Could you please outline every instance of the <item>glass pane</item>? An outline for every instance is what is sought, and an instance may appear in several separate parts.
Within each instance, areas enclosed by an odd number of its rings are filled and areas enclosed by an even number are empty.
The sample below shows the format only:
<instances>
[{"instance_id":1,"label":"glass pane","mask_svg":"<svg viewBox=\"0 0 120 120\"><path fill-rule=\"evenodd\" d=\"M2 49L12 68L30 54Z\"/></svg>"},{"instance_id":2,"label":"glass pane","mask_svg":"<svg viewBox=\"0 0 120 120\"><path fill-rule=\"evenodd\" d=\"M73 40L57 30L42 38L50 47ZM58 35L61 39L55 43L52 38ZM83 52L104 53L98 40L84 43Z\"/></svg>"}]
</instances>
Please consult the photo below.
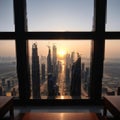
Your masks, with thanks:
<instances>
[{"instance_id":1,"label":"glass pane","mask_svg":"<svg viewBox=\"0 0 120 120\"><path fill-rule=\"evenodd\" d=\"M102 86L103 84L102 91L103 95L115 95L119 94L120 96L120 71L119 73L120 69L120 53L119 55L120 47L120 40L106 40L105 56L104 69L103 79Z\"/></svg>"},{"instance_id":2,"label":"glass pane","mask_svg":"<svg viewBox=\"0 0 120 120\"><path fill-rule=\"evenodd\" d=\"M13 0L0 0L0 31L14 31L14 27L13 14Z\"/></svg>"},{"instance_id":3,"label":"glass pane","mask_svg":"<svg viewBox=\"0 0 120 120\"><path fill-rule=\"evenodd\" d=\"M87 99L89 98L88 94L90 71L90 40L82 41L84 40L50 40L52 41L45 40L41 40L37 41L29 40L30 61L31 85L31 90L32 94L31 99L37 98L46 99Z\"/></svg>"},{"instance_id":4,"label":"glass pane","mask_svg":"<svg viewBox=\"0 0 120 120\"><path fill-rule=\"evenodd\" d=\"M18 89L18 81L16 71L16 62L15 47L15 41L13 40L1 40L0 43L0 96L4 95L7 96L13 96L17 97L19 96Z\"/></svg>"},{"instance_id":5,"label":"glass pane","mask_svg":"<svg viewBox=\"0 0 120 120\"><path fill-rule=\"evenodd\" d=\"M119 15L120 7L120 0L107 0L107 5L108 3L107 8L107 18L106 31L120 31L120 13Z\"/></svg>"},{"instance_id":6,"label":"glass pane","mask_svg":"<svg viewBox=\"0 0 120 120\"><path fill-rule=\"evenodd\" d=\"M31 31L92 31L93 11L94 6L93 1L95 0L27 0L28 25L28 30Z\"/></svg>"}]
</instances>

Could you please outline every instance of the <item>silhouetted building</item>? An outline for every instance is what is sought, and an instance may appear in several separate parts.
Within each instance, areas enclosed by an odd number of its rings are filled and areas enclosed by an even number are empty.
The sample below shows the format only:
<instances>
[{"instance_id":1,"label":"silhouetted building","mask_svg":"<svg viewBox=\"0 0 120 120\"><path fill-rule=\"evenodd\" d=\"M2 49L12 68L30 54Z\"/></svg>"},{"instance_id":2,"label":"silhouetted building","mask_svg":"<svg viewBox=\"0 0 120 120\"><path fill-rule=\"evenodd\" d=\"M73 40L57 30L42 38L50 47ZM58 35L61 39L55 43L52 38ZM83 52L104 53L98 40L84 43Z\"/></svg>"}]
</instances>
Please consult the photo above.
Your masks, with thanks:
<instances>
[{"instance_id":1,"label":"silhouetted building","mask_svg":"<svg viewBox=\"0 0 120 120\"><path fill-rule=\"evenodd\" d=\"M50 72L48 75L48 98L54 98L55 94L54 86L55 84L54 83L54 79L52 74Z\"/></svg>"},{"instance_id":2,"label":"silhouetted building","mask_svg":"<svg viewBox=\"0 0 120 120\"><path fill-rule=\"evenodd\" d=\"M81 57L78 57L77 61L74 63L73 62L72 69L71 78L71 82L70 95L74 98L80 98L81 96Z\"/></svg>"},{"instance_id":3,"label":"silhouetted building","mask_svg":"<svg viewBox=\"0 0 120 120\"><path fill-rule=\"evenodd\" d=\"M66 82L67 86L70 85L70 67L69 69L66 65L65 78L66 76Z\"/></svg>"},{"instance_id":4,"label":"silhouetted building","mask_svg":"<svg viewBox=\"0 0 120 120\"><path fill-rule=\"evenodd\" d=\"M65 87L66 91L65 90L66 93L64 94L68 94L70 91L70 83L71 85L70 80L70 67L69 69L66 65L65 74L65 80L66 84L65 82L66 86L66 89Z\"/></svg>"},{"instance_id":5,"label":"silhouetted building","mask_svg":"<svg viewBox=\"0 0 120 120\"><path fill-rule=\"evenodd\" d=\"M56 70L57 58L57 49L55 45L53 45L53 72L57 71Z\"/></svg>"},{"instance_id":6,"label":"silhouetted building","mask_svg":"<svg viewBox=\"0 0 120 120\"><path fill-rule=\"evenodd\" d=\"M82 63L82 64L81 68L83 72L85 69L85 63Z\"/></svg>"},{"instance_id":7,"label":"silhouetted building","mask_svg":"<svg viewBox=\"0 0 120 120\"><path fill-rule=\"evenodd\" d=\"M52 73L52 69L54 68L52 68L51 57L51 51L49 47L49 49L47 59L47 71L48 75L50 73Z\"/></svg>"},{"instance_id":8,"label":"silhouetted building","mask_svg":"<svg viewBox=\"0 0 120 120\"><path fill-rule=\"evenodd\" d=\"M83 80L84 82L85 78L85 63L82 63L81 70L81 77Z\"/></svg>"},{"instance_id":9,"label":"silhouetted building","mask_svg":"<svg viewBox=\"0 0 120 120\"><path fill-rule=\"evenodd\" d=\"M90 68L86 67L85 76L85 82L88 82L89 76L89 69Z\"/></svg>"},{"instance_id":10,"label":"silhouetted building","mask_svg":"<svg viewBox=\"0 0 120 120\"><path fill-rule=\"evenodd\" d=\"M39 98L40 100L40 73L39 62L39 58L37 50L37 44L34 43L32 46L32 84L33 98Z\"/></svg>"},{"instance_id":11,"label":"silhouetted building","mask_svg":"<svg viewBox=\"0 0 120 120\"><path fill-rule=\"evenodd\" d=\"M117 91L117 95L120 95L120 87L118 87Z\"/></svg>"},{"instance_id":12,"label":"silhouetted building","mask_svg":"<svg viewBox=\"0 0 120 120\"><path fill-rule=\"evenodd\" d=\"M70 54L67 53L66 56L66 61L65 72L66 84L67 86L66 87L69 91L70 87L70 77L71 71L70 73L71 65L71 61ZM74 56L74 55L73 54L73 56ZM74 60L74 57L73 58Z\"/></svg>"},{"instance_id":13,"label":"silhouetted building","mask_svg":"<svg viewBox=\"0 0 120 120\"><path fill-rule=\"evenodd\" d=\"M53 66L52 64L53 69L52 67L53 73L53 77L55 78L54 80L55 84L58 76L58 71L57 58L57 49L55 45L53 45Z\"/></svg>"},{"instance_id":14,"label":"silhouetted building","mask_svg":"<svg viewBox=\"0 0 120 120\"><path fill-rule=\"evenodd\" d=\"M74 62L75 56L75 52L72 52L71 55L71 64L75 63Z\"/></svg>"},{"instance_id":15,"label":"silhouetted building","mask_svg":"<svg viewBox=\"0 0 120 120\"><path fill-rule=\"evenodd\" d=\"M41 66L42 70L41 68L42 74L42 83L44 83L45 79L45 64L42 64Z\"/></svg>"},{"instance_id":16,"label":"silhouetted building","mask_svg":"<svg viewBox=\"0 0 120 120\"><path fill-rule=\"evenodd\" d=\"M62 66L60 61L58 61L58 72L61 73L62 71Z\"/></svg>"},{"instance_id":17,"label":"silhouetted building","mask_svg":"<svg viewBox=\"0 0 120 120\"><path fill-rule=\"evenodd\" d=\"M70 67L71 63L70 53L69 55L67 52L66 57L66 66L69 67Z\"/></svg>"}]
</instances>

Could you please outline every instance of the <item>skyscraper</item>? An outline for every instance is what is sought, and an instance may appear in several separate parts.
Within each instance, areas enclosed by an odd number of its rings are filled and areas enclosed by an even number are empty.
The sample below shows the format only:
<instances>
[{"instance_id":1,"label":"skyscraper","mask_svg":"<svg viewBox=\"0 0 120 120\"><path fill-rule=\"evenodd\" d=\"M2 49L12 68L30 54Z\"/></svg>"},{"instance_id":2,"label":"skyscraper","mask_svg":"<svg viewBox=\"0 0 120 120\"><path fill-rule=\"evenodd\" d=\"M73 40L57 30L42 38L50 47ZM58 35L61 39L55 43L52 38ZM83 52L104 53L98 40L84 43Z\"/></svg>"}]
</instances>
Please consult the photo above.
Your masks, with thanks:
<instances>
[{"instance_id":1,"label":"skyscraper","mask_svg":"<svg viewBox=\"0 0 120 120\"><path fill-rule=\"evenodd\" d=\"M53 45L53 69L55 70L56 65L57 61L57 49L55 45Z\"/></svg>"},{"instance_id":2,"label":"skyscraper","mask_svg":"<svg viewBox=\"0 0 120 120\"><path fill-rule=\"evenodd\" d=\"M71 58L70 58L70 54L68 54L68 53L66 54L66 66L69 67L71 66ZM73 59L73 58L72 58ZM73 61L73 60L72 61Z\"/></svg>"},{"instance_id":3,"label":"skyscraper","mask_svg":"<svg viewBox=\"0 0 120 120\"><path fill-rule=\"evenodd\" d=\"M71 64L75 63L74 62L75 56L75 52L72 52L71 55Z\"/></svg>"},{"instance_id":4,"label":"skyscraper","mask_svg":"<svg viewBox=\"0 0 120 120\"><path fill-rule=\"evenodd\" d=\"M48 98L54 98L55 94L54 85L54 79L52 74L50 72L48 75Z\"/></svg>"},{"instance_id":5,"label":"skyscraper","mask_svg":"<svg viewBox=\"0 0 120 120\"><path fill-rule=\"evenodd\" d=\"M82 69L81 67L82 71L84 71L85 67L85 63L82 63Z\"/></svg>"},{"instance_id":6,"label":"skyscraper","mask_svg":"<svg viewBox=\"0 0 120 120\"><path fill-rule=\"evenodd\" d=\"M85 82L85 63L82 63L81 70L81 77L84 82Z\"/></svg>"},{"instance_id":7,"label":"skyscraper","mask_svg":"<svg viewBox=\"0 0 120 120\"><path fill-rule=\"evenodd\" d=\"M66 83L68 87L70 84L70 67L69 69L66 65L65 73Z\"/></svg>"},{"instance_id":8,"label":"skyscraper","mask_svg":"<svg viewBox=\"0 0 120 120\"><path fill-rule=\"evenodd\" d=\"M65 71L66 83L68 87L70 84L70 71L71 67L70 69L71 65L71 61L70 54L66 54L66 62Z\"/></svg>"},{"instance_id":9,"label":"skyscraper","mask_svg":"<svg viewBox=\"0 0 120 120\"><path fill-rule=\"evenodd\" d=\"M42 70L42 83L44 83L45 79L45 65L44 62L41 66Z\"/></svg>"},{"instance_id":10,"label":"skyscraper","mask_svg":"<svg viewBox=\"0 0 120 120\"><path fill-rule=\"evenodd\" d=\"M39 58L37 50L37 45L35 42L32 46L32 86L33 94L33 98L39 98L40 100L40 73L39 62Z\"/></svg>"},{"instance_id":11,"label":"skyscraper","mask_svg":"<svg viewBox=\"0 0 120 120\"><path fill-rule=\"evenodd\" d=\"M74 98L80 98L81 96L81 58L80 55L75 63L73 63L72 68L71 81L70 95Z\"/></svg>"},{"instance_id":12,"label":"skyscraper","mask_svg":"<svg viewBox=\"0 0 120 120\"><path fill-rule=\"evenodd\" d=\"M49 49L47 59L47 71L48 75L50 73L52 73L52 69L51 58L51 51L49 47Z\"/></svg>"}]
</instances>

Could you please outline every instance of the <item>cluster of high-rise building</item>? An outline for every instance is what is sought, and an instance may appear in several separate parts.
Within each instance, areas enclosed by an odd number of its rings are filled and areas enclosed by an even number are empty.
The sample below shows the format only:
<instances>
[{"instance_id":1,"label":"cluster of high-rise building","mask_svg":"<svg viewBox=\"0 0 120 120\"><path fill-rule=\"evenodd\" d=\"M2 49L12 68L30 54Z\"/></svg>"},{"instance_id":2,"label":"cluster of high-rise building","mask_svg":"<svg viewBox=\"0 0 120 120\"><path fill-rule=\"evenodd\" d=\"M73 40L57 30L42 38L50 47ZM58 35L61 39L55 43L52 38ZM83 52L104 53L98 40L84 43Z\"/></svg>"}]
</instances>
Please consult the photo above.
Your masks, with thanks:
<instances>
[{"instance_id":1,"label":"cluster of high-rise building","mask_svg":"<svg viewBox=\"0 0 120 120\"><path fill-rule=\"evenodd\" d=\"M49 47L48 51L47 60L47 65L46 63L42 63L41 66L41 77L40 74L40 67L39 58L37 50L37 45L35 42L32 46L32 88L33 98L40 98L40 86L44 85L44 83L46 80L47 79L47 94L48 98L54 98L58 93L58 86L56 84L58 73L58 67L59 63L57 63L57 49L55 45L53 47L53 53L51 56L51 50L49 46L48 49ZM46 70L47 67L47 71ZM47 72L47 74L45 73ZM47 77L45 76L47 75ZM42 57L43 59L43 56Z\"/></svg>"},{"instance_id":2,"label":"cluster of high-rise building","mask_svg":"<svg viewBox=\"0 0 120 120\"><path fill-rule=\"evenodd\" d=\"M37 45L35 42L32 46L32 50L31 75L31 88L32 98L38 99L42 99L42 96L48 96L45 98L56 99L57 96L70 96L72 100L73 99L75 98L81 99L88 98L89 96L90 70L88 63L89 62L84 62L84 61L78 53L77 54L77 58L75 52L67 53L61 60L57 55L57 49L56 45L53 45L52 48L48 45L48 54L43 56L39 56ZM4 75L1 71L0 82L0 95L5 95L18 97L19 96L18 87L19 87L15 67L14 59L11 57L7 57L7 63L5 59L6 64L3 62L5 58L4 57L0 57L1 64L5 70L5 64L6 66L6 70L8 70L8 72L4 73ZM111 76L107 76L103 78L102 89L102 94L105 95L120 95L120 89L118 80L119 76L116 81L113 81L114 78ZM112 68L107 70L112 73ZM10 68L13 71L9 71ZM107 74L107 72L104 73Z\"/></svg>"},{"instance_id":3,"label":"cluster of high-rise building","mask_svg":"<svg viewBox=\"0 0 120 120\"><path fill-rule=\"evenodd\" d=\"M58 60L57 53L57 49L55 45L53 45L52 49L52 53L50 47L48 47L48 54L46 58L46 64L45 62L40 64L39 61L39 57L37 51L37 45L35 42L32 46L32 88L33 98L41 98L40 93L40 89L42 85L44 88L47 88L47 94L45 94L49 100L49 98L51 98L55 99L57 97L55 96L63 95L67 95L72 97L73 98L81 98L81 86L84 81L84 83L83 88L87 90L88 81L89 77L89 68L87 67L85 71L85 64L83 63L81 63L81 55L80 57L79 53L75 62L75 52L73 52L70 54L67 53L64 59L64 63L65 69L66 70L62 71L62 64L60 60ZM61 87L59 83L62 79L64 79L63 81L65 85L64 89L65 89L61 94L60 91ZM59 74L62 72L65 72L63 73L65 77L61 76L59 76L63 74ZM44 87L44 85L48 86L46 87ZM41 71L40 73L40 69L41 67ZM43 55L42 58L43 60Z\"/></svg>"},{"instance_id":4,"label":"cluster of high-rise building","mask_svg":"<svg viewBox=\"0 0 120 120\"><path fill-rule=\"evenodd\" d=\"M52 50L49 45L48 48L48 52L47 56L39 56L37 45L35 42L32 46L32 52L31 77L31 81L32 85L31 88L32 98L37 99L42 99L44 95L45 96L47 96L44 98L52 99L56 99L58 95L59 96L71 96L68 98L74 99L78 98L79 99L89 98L89 92L90 74L90 70L89 66L87 62L85 63L83 59L81 59L81 57L77 52L77 58L75 52L67 53L66 54L64 58L60 59L57 55L57 49L56 45L52 45ZM18 82L16 72L15 73L12 65L16 66L10 62L10 66L12 67L13 71L9 73L9 72L5 75L1 75L0 82L0 95L5 95L18 97L19 96L18 87ZM120 87L116 85L117 81L113 81L110 76L109 80L108 78L104 79L102 91L103 95L120 95ZM106 83L110 83L109 85ZM113 86L117 86L116 88ZM111 83L113 82L114 84Z\"/></svg>"}]
</instances>

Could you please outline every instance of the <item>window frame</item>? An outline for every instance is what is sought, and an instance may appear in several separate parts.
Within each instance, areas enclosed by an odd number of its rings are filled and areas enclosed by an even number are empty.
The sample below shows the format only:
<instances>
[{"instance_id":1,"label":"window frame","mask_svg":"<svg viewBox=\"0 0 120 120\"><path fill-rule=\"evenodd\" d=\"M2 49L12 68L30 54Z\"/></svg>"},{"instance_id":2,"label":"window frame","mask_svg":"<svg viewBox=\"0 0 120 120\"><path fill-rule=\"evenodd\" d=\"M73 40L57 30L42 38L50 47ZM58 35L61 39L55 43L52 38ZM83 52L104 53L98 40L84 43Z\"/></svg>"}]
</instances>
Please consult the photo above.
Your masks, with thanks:
<instances>
[{"instance_id":1,"label":"window frame","mask_svg":"<svg viewBox=\"0 0 120 120\"><path fill-rule=\"evenodd\" d=\"M97 102L101 100L102 92L102 86L103 68L104 64L105 44L105 40L108 39L120 39L120 32L115 31L113 32L107 32L105 31L106 13L107 0L94 0L94 14L93 27L93 31L89 32L75 32L69 31L71 32L28 32L27 29L27 23L26 0L13 0L14 2L14 14L15 32L0 32L0 40L6 40L15 39L16 45L17 68L17 72L19 84L19 100L15 102L18 103L18 101L22 101L24 104L24 100L29 101L30 105L32 105L32 103L50 105L54 101L54 104L59 105L59 104L66 105L67 105L68 101L69 101L70 105L77 105L83 103L84 103L85 105L86 101L90 101L86 103L94 103L95 100ZM30 79L29 60L28 41L29 39L50 40L58 39L59 40L63 39L67 40L71 39L72 40L85 40L92 39L91 56L90 79L90 99L86 100L82 99L80 100L41 100L43 99L35 100L30 100Z\"/></svg>"}]
</instances>

